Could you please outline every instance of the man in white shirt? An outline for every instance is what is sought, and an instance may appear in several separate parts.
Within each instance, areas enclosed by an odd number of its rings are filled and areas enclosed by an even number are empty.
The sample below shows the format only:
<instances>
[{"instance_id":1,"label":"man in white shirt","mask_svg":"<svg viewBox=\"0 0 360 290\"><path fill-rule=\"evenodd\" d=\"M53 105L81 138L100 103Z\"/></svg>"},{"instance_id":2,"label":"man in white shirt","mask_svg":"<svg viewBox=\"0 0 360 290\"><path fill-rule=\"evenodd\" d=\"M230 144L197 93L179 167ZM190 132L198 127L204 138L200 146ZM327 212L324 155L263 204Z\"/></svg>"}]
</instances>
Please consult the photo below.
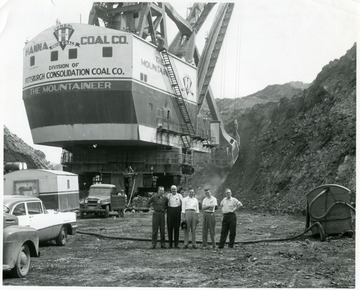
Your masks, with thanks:
<instances>
[{"instance_id":1,"label":"man in white shirt","mask_svg":"<svg viewBox=\"0 0 360 290\"><path fill-rule=\"evenodd\" d=\"M169 201L167 211L167 223L169 243L169 247L172 248L174 242L174 248L179 248L178 244L179 242L179 232L181 220L181 210L182 202L183 198L181 194L177 193L177 188L174 184L171 187L171 192L167 197Z\"/></svg>"},{"instance_id":2,"label":"man in white shirt","mask_svg":"<svg viewBox=\"0 0 360 290\"><path fill-rule=\"evenodd\" d=\"M205 193L206 197L204 198L202 202L203 218L203 231L202 233L203 247L207 247L208 231L210 234L210 236L213 248L217 247L216 246L215 237L215 210L217 206L217 199L213 196L212 196L210 191L209 189L205 189Z\"/></svg>"},{"instance_id":3,"label":"man in white shirt","mask_svg":"<svg viewBox=\"0 0 360 290\"><path fill-rule=\"evenodd\" d=\"M242 207L242 203L238 200L232 196L231 190L227 188L225 191L226 197L221 201L220 206L223 216L220 241L219 246L220 249L223 248L227 238L228 233L230 232L229 239L229 248L233 248L234 243L236 235L236 226L237 220L235 212L238 208Z\"/></svg>"},{"instance_id":4,"label":"man in white shirt","mask_svg":"<svg viewBox=\"0 0 360 290\"><path fill-rule=\"evenodd\" d=\"M189 233L191 229L192 235L192 246L195 250L196 248L196 229L198 221L199 207L199 203L197 199L195 198L195 194L193 189L189 189L189 196L183 198L182 205L182 220L186 222L187 226L185 230L184 241L184 249L188 248L189 238Z\"/></svg>"}]
</instances>

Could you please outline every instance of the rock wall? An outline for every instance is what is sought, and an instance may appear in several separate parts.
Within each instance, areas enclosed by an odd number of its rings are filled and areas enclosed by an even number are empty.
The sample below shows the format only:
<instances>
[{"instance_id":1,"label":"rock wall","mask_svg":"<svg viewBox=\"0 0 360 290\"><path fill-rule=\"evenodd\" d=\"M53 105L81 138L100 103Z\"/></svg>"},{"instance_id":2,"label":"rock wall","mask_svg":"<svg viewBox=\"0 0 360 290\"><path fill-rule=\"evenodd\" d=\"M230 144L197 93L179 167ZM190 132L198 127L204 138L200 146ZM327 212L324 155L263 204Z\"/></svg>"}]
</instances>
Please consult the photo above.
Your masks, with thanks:
<instances>
[{"instance_id":1,"label":"rock wall","mask_svg":"<svg viewBox=\"0 0 360 290\"><path fill-rule=\"evenodd\" d=\"M257 105L237 116L241 141L241 154L237 162L227 177L222 187L231 187L235 196L242 200L246 206L252 209L263 209L275 212L304 213L306 206L305 194L315 187L327 183L336 183L352 189L352 199L355 200L356 182L355 168L356 146L356 46L354 45L344 56L331 62L324 67L310 87L301 94L290 99L284 98L277 102ZM228 124L227 129L231 131L232 125Z\"/></svg>"}]
</instances>

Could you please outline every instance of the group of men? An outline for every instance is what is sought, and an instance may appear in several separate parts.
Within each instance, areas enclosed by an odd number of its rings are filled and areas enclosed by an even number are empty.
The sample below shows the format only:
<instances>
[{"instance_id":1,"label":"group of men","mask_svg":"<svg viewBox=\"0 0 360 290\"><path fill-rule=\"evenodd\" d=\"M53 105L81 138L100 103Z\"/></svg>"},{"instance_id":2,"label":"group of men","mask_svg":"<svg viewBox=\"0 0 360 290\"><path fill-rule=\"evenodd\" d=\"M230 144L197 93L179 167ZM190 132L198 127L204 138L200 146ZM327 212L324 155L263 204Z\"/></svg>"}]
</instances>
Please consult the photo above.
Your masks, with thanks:
<instances>
[{"instance_id":1,"label":"group of men","mask_svg":"<svg viewBox=\"0 0 360 290\"><path fill-rule=\"evenodd\" d=\"M193 189L189 189L188 196L184 197L178 192L176 186L172 184L170 193L165 195L164 187L160 186L157 193L148 200L148 207L152 204L153 208L152 229L152 248L155 248L157 244L158 232L160 229L160 240L161 248L166 248L165 243L165 214L166 216L167 226L168 232L169 248L179 248L179 235L180 227L184 229L184 248L189 248L189 236L191 231L191 244L192 248L196 249L196 229L199 222L199 202ZM230 189L226 189L225 192L226 197L221 201L220 206L223 216L222 221L221 234L219 244L220 249L224 247L229 232L229 248L233 248L236 235L236 216L235 211L242 206L241 202L233 197ZM202 202L201 207L203 215L202 246L207 248L208 235L209 233L213 249L216 248L215 235L215 226L216 222L215 215L215 211L218 207L217 200L211 193L210 189L205 189L205 197Z\"/></svg>"}]
</instances>

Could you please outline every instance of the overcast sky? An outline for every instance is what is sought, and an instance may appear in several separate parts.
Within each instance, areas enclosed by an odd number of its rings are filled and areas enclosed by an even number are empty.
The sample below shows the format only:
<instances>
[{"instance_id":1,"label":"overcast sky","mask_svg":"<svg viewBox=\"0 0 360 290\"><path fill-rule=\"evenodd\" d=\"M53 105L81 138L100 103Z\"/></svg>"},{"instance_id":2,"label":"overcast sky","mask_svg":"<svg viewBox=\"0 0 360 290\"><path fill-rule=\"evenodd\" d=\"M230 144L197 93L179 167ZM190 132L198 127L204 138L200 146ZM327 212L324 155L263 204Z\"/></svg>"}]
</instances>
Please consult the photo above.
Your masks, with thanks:
<instances>
[{"instance_id":1,"label":"overcast sky","mask_svg":"<svg viewBox=\"0 0 360 290\"><path fill-rule=\"evenodd\" d=\"M323 66L345 54L357 40L360 21L360 0L245 0L237 1L223 46L211 84L216 98L232 98L245 96L256 92L272 84L282 84L292 81L312 82ZM34 145L32 139L22 98L22 59L24 43L51 26L55 25L57 18L62 23L87 23L88 15L93 1L81 0L0 0L0 89L1 121L14 133L32 147L42 150L46 155L47 160L56 163L60 163L61 148ZM201 51L207 33L210 29L212 16L217 12L215 8L198 35L197 44ZM191 7L191 2L171 2L177 11L185 17L187 7ZM168 20L170 35L174 27Z\"/></svg>"}]
</instances>

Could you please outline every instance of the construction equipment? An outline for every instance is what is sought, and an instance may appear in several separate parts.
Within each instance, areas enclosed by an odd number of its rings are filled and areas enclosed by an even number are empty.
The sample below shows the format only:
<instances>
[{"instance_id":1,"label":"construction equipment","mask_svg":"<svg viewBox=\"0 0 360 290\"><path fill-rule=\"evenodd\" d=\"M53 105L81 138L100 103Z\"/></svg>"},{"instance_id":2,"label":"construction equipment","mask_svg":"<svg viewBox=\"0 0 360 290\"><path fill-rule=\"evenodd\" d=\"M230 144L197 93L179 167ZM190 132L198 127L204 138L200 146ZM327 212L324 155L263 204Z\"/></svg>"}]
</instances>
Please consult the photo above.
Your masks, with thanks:
<instances>
[{"instance_id":1,"label":"construction equipment","mask_svg":"<svg viewBox=\"0 0 360 290\"><path fill-rule=\"evenodd\" d=\"M24 51L24 76L23 97L34 143L44 145L62 147L63 151L61 162L65 170L79 175L79 190L87 190L92 183L94 176L102 176L102 182L124 189L131 199L137 194L153 191L160 184L168 188L173 184L179 185L183 176L194 172L194 152L209 154L218 166L231 167L235 162L239 153L239 140L228 135L225 131L210 88L210 83L233 9L234 3L220 3L203 54L198 53L195 42L196 35L216 3L195 3L186 19L180 16L169 3L157 2L94 2L90 13L88 24L58 24L41 33L26 44ZM175 23L178 32L173 42L168 46L167 29L167 16ZM200 110L206 102L211 114L205 114ZM130 177L125 170L130 167L137 173Z\"/></svg>"}]
</instances>

